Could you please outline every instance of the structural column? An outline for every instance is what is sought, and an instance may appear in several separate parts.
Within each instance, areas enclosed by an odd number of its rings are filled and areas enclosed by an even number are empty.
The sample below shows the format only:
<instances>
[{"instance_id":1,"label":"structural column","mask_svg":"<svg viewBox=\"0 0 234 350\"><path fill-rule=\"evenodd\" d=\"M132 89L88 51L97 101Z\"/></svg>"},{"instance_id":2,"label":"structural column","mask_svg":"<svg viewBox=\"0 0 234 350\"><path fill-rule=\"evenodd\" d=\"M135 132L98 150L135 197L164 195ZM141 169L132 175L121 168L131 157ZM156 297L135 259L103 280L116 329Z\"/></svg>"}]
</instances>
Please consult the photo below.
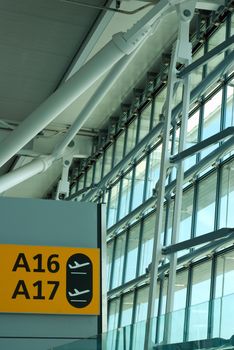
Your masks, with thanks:
<instances>
[{"instance_id":1,"label":"structural column","mask_svg":"<svg viewBox=\"0 0 234 350\"><path fill-rule=\"evenodd\" d=\"M158 267L161 257L161 245L162 223L166 181L170 165L169 161L170 155L169 144L170 146L170 135L172 115L173 95L178 82L176 65L179 63L187 65L190 61L191 55L191 45L189 41L189 25L194 13L196 2L195 0L190 0L176 6L179 23L179 27L178 38L173 49L168 80L168 86L166 103L163 109L165 121L164 129L160 169L160 177L156 189L157 202L156 203L156 216L154 240L152 264L150 278L149 299L147 315L145 343L144 350L151 350L154 342L153 336L154 334L152 328L154 313L154 306L156 297L158 273ZM169 282L167 302L167 312L171 312L173 308L174 292L174 285L176 269L176 254L171 261ZM178 214L181 209L182 186L184 169L181 161L182 166L178 170L178 184L181 187L178 191L177 202L175 210ZM183 114L188 114L189 102L189 79L186 78L184 93ZM186 121L181 127L181 136L180 149L184 150L186 132L187 128ZM170 334L170 323L167 317L165 321L164 335ZM179 221L175 221L177 236L179 228ZM164 340L167 342L169 338L164 336ZM176 235L175 233L175 241L177 241Z\"/></svg>"}]
</instances>

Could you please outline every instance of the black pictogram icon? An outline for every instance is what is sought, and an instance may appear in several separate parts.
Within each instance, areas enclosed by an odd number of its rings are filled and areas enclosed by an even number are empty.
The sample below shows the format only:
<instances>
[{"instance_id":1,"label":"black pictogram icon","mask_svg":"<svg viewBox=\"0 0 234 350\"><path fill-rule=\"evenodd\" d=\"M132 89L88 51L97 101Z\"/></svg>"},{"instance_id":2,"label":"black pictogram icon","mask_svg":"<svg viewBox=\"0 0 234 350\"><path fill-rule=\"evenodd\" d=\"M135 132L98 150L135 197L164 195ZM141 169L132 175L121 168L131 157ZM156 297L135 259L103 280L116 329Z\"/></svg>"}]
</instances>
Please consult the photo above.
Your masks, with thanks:
<instances>
[{"instance_id":1,"label":"black pictogram icon","mask_svg":"<svg viewBox=\"0 0 234 350\"><path fill-rule=\"evenodd\" d=\"M66 269L67 275L66 292L66 296L69 303L74 307L79 308L83 308L90 304L93 294L93 270L92 263L88 256L84 254L74 254L68 259Z\"/></svg>"}]
</instances>

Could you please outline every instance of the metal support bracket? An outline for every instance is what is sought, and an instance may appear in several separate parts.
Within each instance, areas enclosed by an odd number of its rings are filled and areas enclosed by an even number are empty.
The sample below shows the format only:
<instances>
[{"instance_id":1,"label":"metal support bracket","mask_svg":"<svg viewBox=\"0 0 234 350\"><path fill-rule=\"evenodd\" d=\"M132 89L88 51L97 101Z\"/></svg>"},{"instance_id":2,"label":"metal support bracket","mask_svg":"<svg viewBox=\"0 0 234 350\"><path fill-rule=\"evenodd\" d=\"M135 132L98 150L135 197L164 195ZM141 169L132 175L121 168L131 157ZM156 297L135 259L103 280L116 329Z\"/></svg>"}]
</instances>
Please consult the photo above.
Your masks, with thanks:
<instances>
[{"instance_id":1,"label":"metal support bracket","mask_svg":"<svg viewBox=\"0 0 234 350\"><path fill-rule=\"evenodd\" d=\"M69 175L69 170L72 163L73 158L75 149L76 147L76 143L73 141L72 141L67 148L64 156L63 157L63 164L62 175L60 181L59 181L56 193L56 200L62 200L68 197L69 195L70 188Z\"/></svg>"},{"instance_id":2,"label":"metal support bracket","mask_svg":"<svg viewBox=\"0 0 234 350\"><path fill-rule=\"evenodd\" d=\"M234 35L231 36L231 37L227 39L223 42L198 59L194 62L190 64L190 65L183 69L178 73L178 77L181 78L182 78L193 71L195 69L199 68L199 67L204 65L211 59L215 57L234 45Z\"/></svg>"}]
</instances>

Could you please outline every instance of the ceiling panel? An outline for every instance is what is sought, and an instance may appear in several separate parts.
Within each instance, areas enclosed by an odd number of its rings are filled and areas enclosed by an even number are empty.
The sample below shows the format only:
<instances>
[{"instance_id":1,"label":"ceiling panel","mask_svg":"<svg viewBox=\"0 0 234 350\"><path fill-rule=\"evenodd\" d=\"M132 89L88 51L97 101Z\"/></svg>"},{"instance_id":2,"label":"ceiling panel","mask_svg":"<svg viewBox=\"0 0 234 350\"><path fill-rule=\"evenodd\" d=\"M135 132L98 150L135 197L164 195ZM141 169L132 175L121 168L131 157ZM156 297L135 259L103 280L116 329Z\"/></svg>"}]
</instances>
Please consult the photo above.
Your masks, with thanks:
<instances>
[{"instance_id":1,"label":"ceiling panel","mask_svg":"<svg viewBox=\"0 0 234 350\"><path fill-rule=\"evenodd\" d=\"M82 15L82 20L77 21L76 25L66 22L47 19L48 18L30 16L20 13L0 11L3 17L0 22L1 38L0 36L1 43L7 46L19 47L31 51L35 50L38 52L45 51L56 54L64 54L70 50L77 48L77 44L76 39L82 38L86 33L87 27L93 23L83 20L85 19Z\"/></svg>"},{"instance_id":2,"label":"ceiling panel","mask_svg":"<svg viewBox=\"0 0 234 350\"><path fill-rule=\"evenodd\" d=\"M0 0L0 12L4 11L14 13L18 13L26 15L30 17L48 19L49 21L64 22L68 24L68 25L72 24L77 25L78 20L84 23L88 22L87 23L87 27L92 23L94 18L97 14L97 10L81 6L72 6L60 0L8 0ZM106 2L103 0L95 0L95 4L102 5ZM90 4L94 2L91 0L84 1L88 4Z\"/></svg>"},{"instance_id":3,"label":"ceiling panel","mask_svg":"<svg viewBox=\"0 0 234 350\"><path fill-rule=\"evenodd\" d=\"M46 98L52 93L68 68L74 56L78 51L101 11L94 9L76 6L74 7L59 0L0 0L0 72L1 76L0 93L0 118L10 121L21 121L41 103ZM100 0L95 3L103 5L105 1Z\"/></svg>"}]
</instances>

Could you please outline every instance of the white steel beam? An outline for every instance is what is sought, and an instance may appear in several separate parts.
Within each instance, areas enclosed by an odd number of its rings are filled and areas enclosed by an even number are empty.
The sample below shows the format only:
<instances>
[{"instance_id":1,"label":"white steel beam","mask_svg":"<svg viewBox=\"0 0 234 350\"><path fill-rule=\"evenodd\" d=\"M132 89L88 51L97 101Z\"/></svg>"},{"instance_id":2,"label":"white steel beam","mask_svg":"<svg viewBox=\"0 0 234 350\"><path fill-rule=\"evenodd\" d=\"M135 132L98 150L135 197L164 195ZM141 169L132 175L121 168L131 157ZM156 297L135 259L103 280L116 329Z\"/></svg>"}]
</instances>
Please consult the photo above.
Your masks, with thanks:
<instances>
[{"instance_id":1,"label":"white steel beam","mask_svg":"<svg viewBox=\"0 0 234 350\"><path fill-rule=\"evenodd\" d=\"M98 79L103 74L121 58L124 54L124 52L116 46L114 41L112 41L103 49L64 84L57 90L19 125L0 145L0 167L23 147L27 143L52 121L72 103Z\"/></svg>"},{"instance_id":2,"label":"white steel beam","mask_svg":"<svg viewBox=\"0 0 234 350\"><path fill-rule=\"evenodd\" d=\"M50 157L44 158L38 157L36 160L32 161L32 172L30 169L30 163L22 167L19 177L18 174L20 173L15 171L12 173L4 175L3 184L0 176L0 193L14 186L36 174L36 169L38 169L39 173L46 170L48 168L44 168L44 162L49 161L48 167L56 160L62 157L66 149L69 144L74 138L84 123L90 116L107 92L115 82L123 71L131 61L134 57L141 45L132 53L132 54L124 57L114 66L105 79L98 90L94 94L91 99L91 103L88 103L81 112L73 124L63 138L55 146ZM9 183L6 181L9 176ZM36 167L35 165L39 165Z\"/></svg>"},{"instance_id":3,"label":"white steel beam","mask_svg":"<svg viewBox=\"0 0 234 350\"><path fill-rule=\"evenodd\" d=\"M1 193L9 189L29 178L37 174L45 171L51 166L52 162L52 158L50 157L40 157L25 165L24 166L2 176L1 175L0 188L0 193Z\"/></svg>"},{"instance_id":4,"label":"white steel beam","mask_svg":"<svg viewBox=\"0 0 234 350\"><path fill-rule=\"evenodd\" d=\"M55 147L52 155L57 159L61 157L69 143L70 143L84 124L90 117L95 110L98 105L102 100L117 80L133 59L144 42L143 40L135 51L129 55L122 58L111 70L98 89L94 94L90 100L83 109L78 116L73 124L69 129L63 140ZM159 19L155 24L155 29L159 23Z\"/></svg>"},{"instance_id":5,"label":"white steel beam","mask_svg":"<svg viewBox=\"0 0 234 350\"><path fill-rule=\"evenodd\" d=\"M15 154L44 128L51 122L71 104L83 93L101 76L106 72L125 55L128 55L136 49L147 37L153 33L155 22L165 14L170 9L174 9L174 4L179 0L161 0L158 4L130 29L125 33L120 32L114 35L111 41L109 42L90 60L75 74L57 90L19 125L0 145L0 167Z\"/></svg>"},{"instance_id":6,"label":"white steel beam","mask_svg":"<svg viewBox=\"0 0 234 350\"><path fill-rule=\"evenodd\" d=\"M114 35L111 41L101 50L64 84L56 91L27 118L5 139L0 144L0 167L2 166L27 143L32 139L72 103L85 91L101 76L123 57L130 54L143 43L147 37L153 33L158 24L158 20L171 11L175 10L175 6L185 0L162 0L129 30L125 33L120 32ZM17 169L14 173L5 175L4 179L0 178L0 193L6 190L5 186L9 188L25 180L38 173L45 171L53 162L57 158L61 157L67 144L71 138L75 136L74 131L78 131L86 119L86 115L80 115L81 120L76 120L74 127L70 129L69 133L58 147L55 148L53 155L46 157L40 157L34 160L30 169L30 164L25 165L21 170ZM95 107L92 106L84 112L89 116ZM98 99L96 99L94 104L98 104ZM9 182L7 185L7 177L9 177ZM102 96L102 92L98 95Z\"/></svg>"},{"instance_id":7,"label":"white steel beam","mask_svg":"<svg viewBox=\"0 0 234 350\"><path fill-rule=\"evenodd\" d=\"M140 21L135 24L131 30L126 33L119 33L113 36L112 41L104 48L91 60L93 64L87 64L61 87L53 95L16 129L12 133L7 139L2 142L3 147L0 151L0 166L2 165L35 135L35 126L38 133L45 123L51 120L51 115L55 116L61 112L61 109L65 109L65 105L68 106L69 102L77 97L77 90L81 93L78 83L79 83L79 76L87 88L87 81L85 84L85 71L88 75L88 70L95 71L96 64L100 62L101 67L98 67L99 75L101 75L105 65L110 67L110 60L112 65L124 55L130 55L135 49L140 47L147 37L154 32L163 13L168 11L172 4L168 4L168 0L162 0L159 5L152 10L151 15L149 13ZM0 180L0 193L1 193L30 177L46 170L45 162L48 162L48 168L57 159L62 157L65 149L68 144L73 138L96 107L100 100L130 61L133 57L127 56L113 69L102 84L102 87L94 96L91 103L87 105L78 117L63 140L55 147L51 156L47 157L39 157L19 170L5 175ZM26 133L31 130L31 136ZM42 119L39 117L42 112ZM109 52L114 49L114 53ZM104 52L106 52L107 56L106 58ZM89 79L89 85L92 80ZM143 25L140 27L139 22ZM99 60L103 60L102 64ZM105 61L104 56L108 61Z\"/></svg>"}]
</instances>

